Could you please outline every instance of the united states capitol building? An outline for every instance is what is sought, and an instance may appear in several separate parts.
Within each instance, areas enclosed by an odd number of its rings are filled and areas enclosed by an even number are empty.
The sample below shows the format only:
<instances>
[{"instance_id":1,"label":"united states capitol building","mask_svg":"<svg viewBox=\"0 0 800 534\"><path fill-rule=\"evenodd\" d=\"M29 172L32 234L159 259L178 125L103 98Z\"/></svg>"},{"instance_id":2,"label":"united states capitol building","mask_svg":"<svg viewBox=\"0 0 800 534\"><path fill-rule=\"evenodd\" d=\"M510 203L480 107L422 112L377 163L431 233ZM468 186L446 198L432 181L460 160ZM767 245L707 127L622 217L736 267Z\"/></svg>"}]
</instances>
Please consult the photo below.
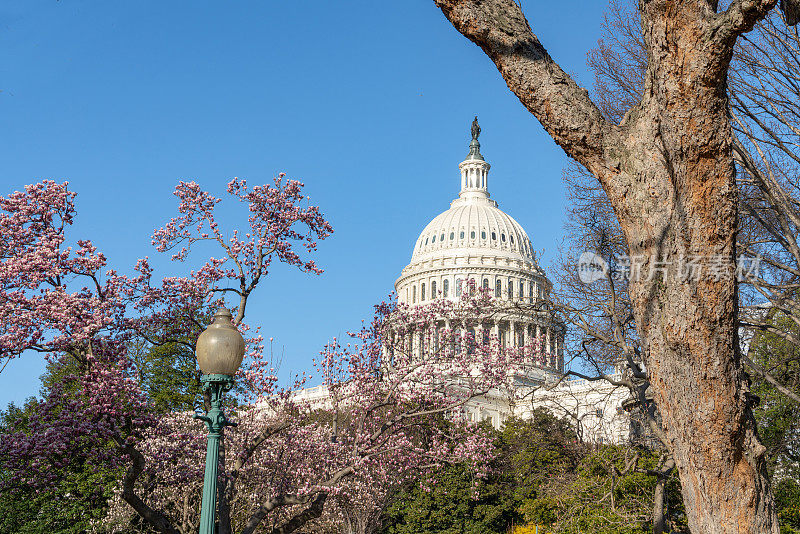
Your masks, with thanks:
<instances>
[{"instance_id":1,"label":"united states capitol building","mask_svg":"<svg viewBox=\"0 0 800 534\"><path fill-rule=\"evenodd\" d=\"M460 191L447 210L434 217L424 228L415 243L409 264L403 269L394 284L398 303L412 307L429 304L436 299L456 299L469 288L480 287L491 290L496 311L486 326L503 347L530 351L530 360L504 390L498 389L469 401L463 415L471 421L488 421L497 429L510 417L526 418L536 408L546 408L558 416L568 418L576 427L583 440L598 443L619 443L628 440L630 432L630 417L622 406L629 393L605 381L563 380L565 326L547 305L552 291L552 284L539 264L530 238L521 225L501 209L489 192L489 164L482 156L478 139L481 130L475 118L468 155L458 166L460 173ZM325 386L298 391L298 400L323 404L328 395ZM409 351L422 350L413 336L409 340ZM540 348L531 352L532 346Z\"/></svg>"}]
</instances>

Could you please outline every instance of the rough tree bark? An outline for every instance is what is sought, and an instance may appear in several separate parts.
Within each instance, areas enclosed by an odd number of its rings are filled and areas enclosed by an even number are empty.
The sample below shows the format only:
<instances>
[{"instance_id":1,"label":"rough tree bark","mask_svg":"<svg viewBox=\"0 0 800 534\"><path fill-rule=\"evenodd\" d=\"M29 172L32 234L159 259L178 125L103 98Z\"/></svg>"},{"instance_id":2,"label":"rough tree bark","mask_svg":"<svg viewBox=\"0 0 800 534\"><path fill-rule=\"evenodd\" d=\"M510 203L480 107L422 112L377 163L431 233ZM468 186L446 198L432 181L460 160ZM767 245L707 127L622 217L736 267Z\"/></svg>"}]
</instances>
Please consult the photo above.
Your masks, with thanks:
<instances>
[{"instance_id":1,"label":"rough tree bark","mask_svg":"<svg viewBox=\"0 0 800 534\"><path fill-rule=\"evenodd\" d=\"M668 458L660 464L659 469L648 473L657 477L657 481L654 496L653 521L653 534L663 534L669 531L667 521L667 508L668 504L666 486L671 473L675 466L673 458Z\"/></svg>"},{"instance_id":2,"label":"rough tree bark","mask_svg":"<svg viewBox=\"0 0 800 534\"><path fill-rule=\"evenodd\" d=\"M667 440L679 473L690 529L696 533L778 533L777 520L763 458L765 449L758 440L738 348L736 283L734 275L735 235L737 225L735 173L726 88L727 72L736 39L775 6L777 0L734 0L726 11L719 13L714 0L640 0L642 30L648 53L648 67L642 99L630 109L619 125L607 122L587 94L549 57L514 0L433 0L458 31L481 47L496 65L507 84L565 152L597 176L616 212L632 256L645 266L640 277L631 276L629 291L655 399L662 416ZM689 257L702 257L715 263L715 276L686 276L681 268Z\"/></svg>"}]
</instances>

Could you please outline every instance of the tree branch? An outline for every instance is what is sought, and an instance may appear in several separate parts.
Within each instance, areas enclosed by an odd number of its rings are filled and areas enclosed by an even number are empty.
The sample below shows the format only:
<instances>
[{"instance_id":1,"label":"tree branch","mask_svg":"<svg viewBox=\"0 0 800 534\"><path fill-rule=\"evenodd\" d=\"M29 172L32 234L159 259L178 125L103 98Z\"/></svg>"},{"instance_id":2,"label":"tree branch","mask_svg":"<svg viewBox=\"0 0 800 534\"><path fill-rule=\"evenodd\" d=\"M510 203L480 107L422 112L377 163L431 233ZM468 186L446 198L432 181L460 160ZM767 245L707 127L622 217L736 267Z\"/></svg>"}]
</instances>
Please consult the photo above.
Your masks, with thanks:
<instances>
[{"instance_id":1,"label":"tree branch","mask_svg":"<svg viewBox=\"0 0 800 534\"><path fill-rule=\"evenodd\" d=\"M134 487L138 478L144 470L145 460L144 456L130 444L126 444L123 438L116 436L114 438L119 445L122 452L130 457L132 462L125 474L123 481L123 488L122 497L136 512L141 517L150 525L162 534L180 534L179 530L173 527L171 523L164 513L149 506L135 493Z\"/></svg>"},{"instance_id":2,"label":"tree branch","mask_svg":"<svg viewBox=\"0 0 800 534\"><path fill-rule=\"evenodd\" d=\"M776 6L778 0L734 0L725 12L717 16L716 33L720 39L725 40L735 39L738 35L752 30L755 24L766 16L768 12Z\"/></svg>"},{"instance_id":3,"label":"tree branch","mask_svg":"<svg viewBox=\"0 0 800 534\"><path fill-rule=\"evenodd\" d=\"M769 373L760 366L751 360L744 354L742 354L742 358L746 365L771 384L779 391L790 398L795 402L800 403L800 397L792 391L784 386Z\"/></svg>"},{"instance_id":4,"label":"tree branch","mask_svg":"<svg viewBox=\"0 0 800 534\"><path fill-rule=\"evenodd\" d=\"M480 47L494 62L510 89L536 118L565 152L599 176L608 167L604 157L609 147L620 144L618 129L604 119L601 112L589 97L587 90L581 87L553 61L532 31L518 4L512 0L433 0L457 30Z\"/></svg>"}]
</instances>

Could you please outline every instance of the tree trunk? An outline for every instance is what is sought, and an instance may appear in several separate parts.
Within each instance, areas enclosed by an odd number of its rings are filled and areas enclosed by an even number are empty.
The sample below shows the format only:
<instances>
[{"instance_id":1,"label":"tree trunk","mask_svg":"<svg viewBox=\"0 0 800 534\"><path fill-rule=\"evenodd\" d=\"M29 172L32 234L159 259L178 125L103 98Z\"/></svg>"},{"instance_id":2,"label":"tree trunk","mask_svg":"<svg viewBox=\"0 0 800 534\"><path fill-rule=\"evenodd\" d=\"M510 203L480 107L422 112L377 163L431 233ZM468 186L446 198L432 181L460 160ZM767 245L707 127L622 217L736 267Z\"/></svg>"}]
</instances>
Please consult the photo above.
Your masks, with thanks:
<instances>
[{"instance_id":1,"label":"tree trunk","mask_svg":"<svg viewBox=\"0 0 800 534\"><path fill-rule=\"evenodd\" d=\"M673 467L663 468L656 474L657 480L654 495L653 518L653 534L663 534L668 531L666 520L668 506L666 486ZM668 464L673 465L671 459Z\"/></svg>"},{"instance_id":2,"label":"tree trunk","mask_svg":"<svg viewBox=\"0 0 800 534\"><path fill-rule=\"evenodd\" d=\"M653 521L653 534L663 534L667 532L665 522L666 496L665 485L666 487L666 480L660 477L657 481L654 496Z\"/></svg>"},{"instance_id":3,"label":"tree trunk","mask_svg":"<svg viewBox=\"0 0 800 534\"><path fill-rule=\"evenodd\" d=\"M765 449L758 441L738 349L736 322L735 239L737 198L725 77L736 38L775 5L775 1L733 2L727 13L715 14L709 1L642 1L642 27L648 51L648 71L642 101L630 110L619 126L606 122L587 94L547 55L514 0L434 0L457 29L480 46L495 63L508 85L564 150L598 177L614 208L628 244L633 265L629 289L650 381L680 479L690 529L697 534L734 533L778 533L777 520L763 458ZM697 257L704 271L685 275L686 262Z\"/></svg>"}]
</instances>

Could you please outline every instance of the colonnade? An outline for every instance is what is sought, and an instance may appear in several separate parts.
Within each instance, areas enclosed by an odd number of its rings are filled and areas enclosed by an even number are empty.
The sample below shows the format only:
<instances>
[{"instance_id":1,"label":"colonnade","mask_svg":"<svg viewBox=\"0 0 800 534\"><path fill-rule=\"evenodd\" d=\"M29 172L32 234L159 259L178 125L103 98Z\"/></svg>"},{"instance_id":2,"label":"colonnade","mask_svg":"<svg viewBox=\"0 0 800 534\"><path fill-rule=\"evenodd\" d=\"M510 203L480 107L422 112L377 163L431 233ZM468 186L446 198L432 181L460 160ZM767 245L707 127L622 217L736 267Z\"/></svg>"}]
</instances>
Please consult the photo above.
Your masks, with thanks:
<instances>
[{"instance_id":1,"label":"colonnade","mask_svg":"<svg viewBox=\"0 0 800 534\"><path fill-rule=\"evenodd\" d=\"M391 332L383 349L384 357L392 357L393 351L400 350L404 354L415 359L425 359L437 356L440 351L445 349L442 338L442 331L453 331L461 343L451 345L450 349L458 353L464 350L470 351L470 338L479 341L498 340L502 349L523 349L530 360L527 364L559 371L563 371L563 325L547 324L510 318L498 318L481 323L471 324L455 323L448 319L436 321L435 326L403 333ZM539 338L541 345L539 350L535 352L534 343Z\"/></svg>"}]
</instances>

